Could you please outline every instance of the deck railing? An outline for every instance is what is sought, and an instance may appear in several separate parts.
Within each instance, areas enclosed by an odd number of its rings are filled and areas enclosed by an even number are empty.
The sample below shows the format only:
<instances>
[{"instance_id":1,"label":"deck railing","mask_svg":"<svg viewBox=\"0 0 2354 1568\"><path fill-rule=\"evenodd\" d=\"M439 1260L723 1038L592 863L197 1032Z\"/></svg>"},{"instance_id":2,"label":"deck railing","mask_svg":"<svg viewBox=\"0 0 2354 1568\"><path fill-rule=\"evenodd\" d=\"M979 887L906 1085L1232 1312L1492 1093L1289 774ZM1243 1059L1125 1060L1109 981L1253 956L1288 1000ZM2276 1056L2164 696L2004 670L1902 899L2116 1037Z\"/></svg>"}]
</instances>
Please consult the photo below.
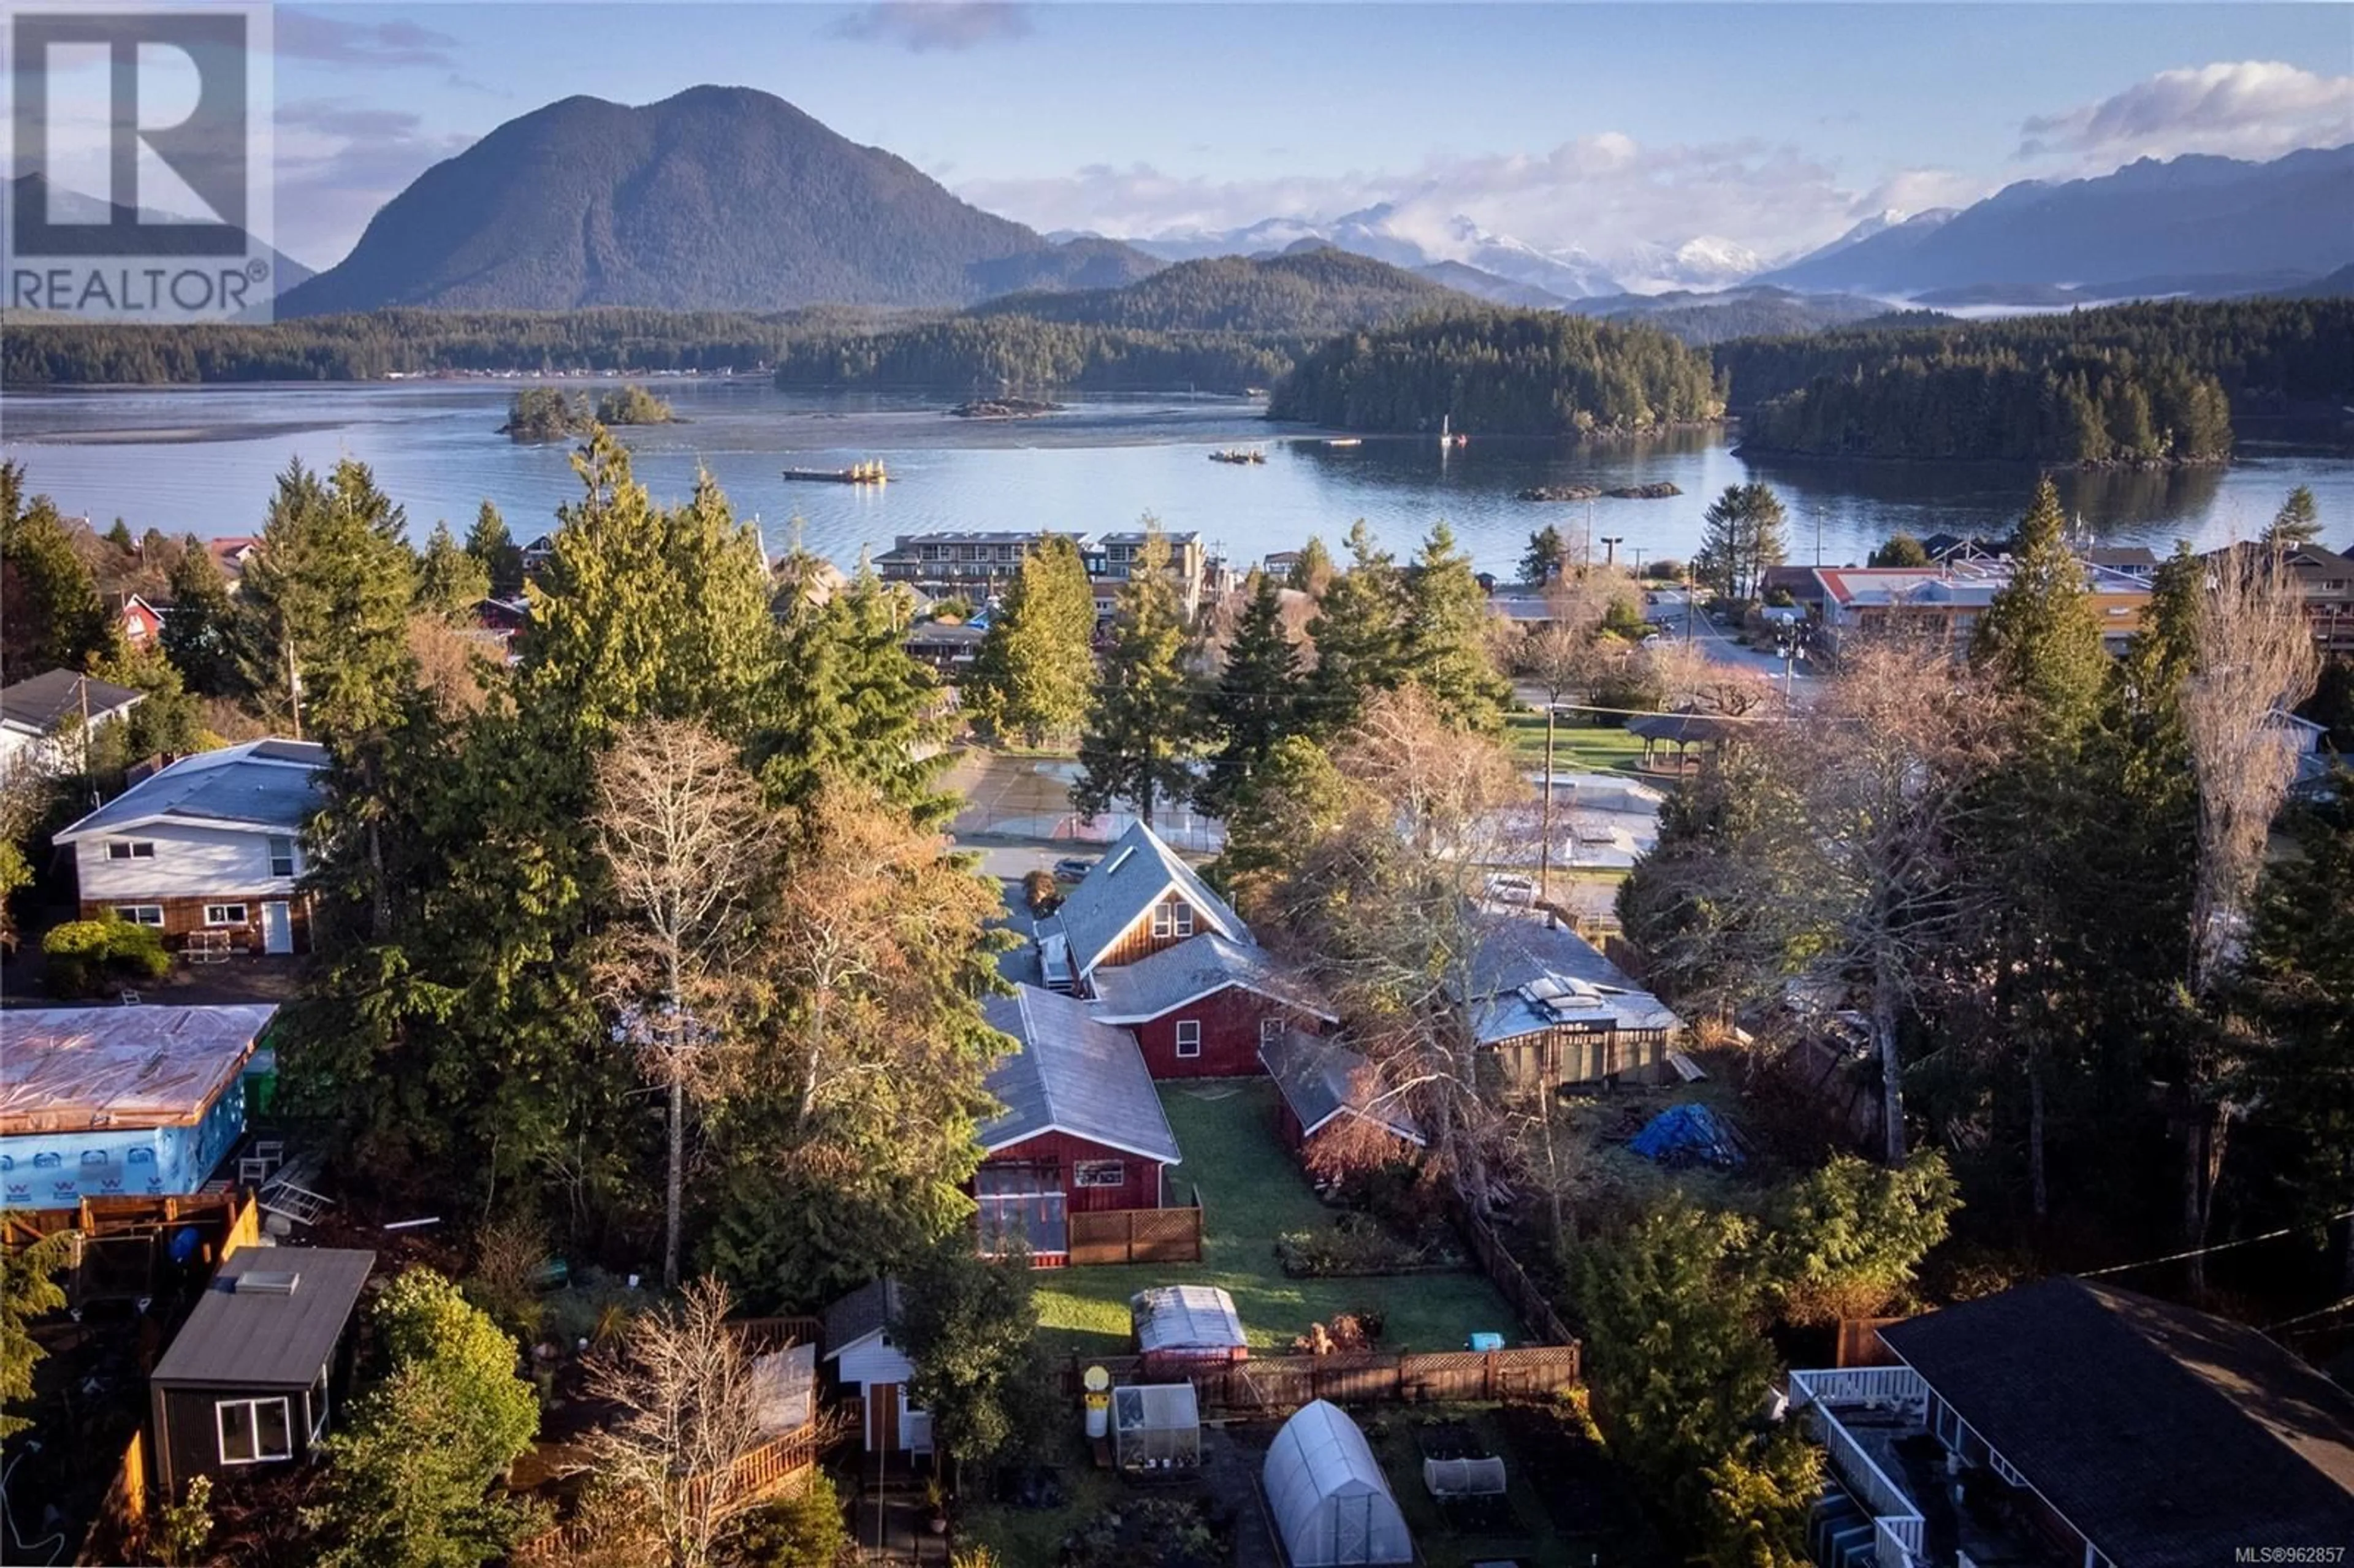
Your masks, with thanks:
<instances>
[{"instance_id":1,"label":"deck railing","mask_svg":"<svg viewBox=\"0 0 2354 1568\"><path fill-rule=\"evenodd\" d=\"M1833 1469L1872 1517L1878 1568L1912 1568L1922 1559L1925 1522L1909 1496L1884 1471L1840 1420L1833 1404L1874 1404L1926 1414L1926 1383L1908 1367L1796 1372L1789 1378L1796 1405L1811 1411L1813 1430L1831 1457Z\"/></svg>"}]
</instances>

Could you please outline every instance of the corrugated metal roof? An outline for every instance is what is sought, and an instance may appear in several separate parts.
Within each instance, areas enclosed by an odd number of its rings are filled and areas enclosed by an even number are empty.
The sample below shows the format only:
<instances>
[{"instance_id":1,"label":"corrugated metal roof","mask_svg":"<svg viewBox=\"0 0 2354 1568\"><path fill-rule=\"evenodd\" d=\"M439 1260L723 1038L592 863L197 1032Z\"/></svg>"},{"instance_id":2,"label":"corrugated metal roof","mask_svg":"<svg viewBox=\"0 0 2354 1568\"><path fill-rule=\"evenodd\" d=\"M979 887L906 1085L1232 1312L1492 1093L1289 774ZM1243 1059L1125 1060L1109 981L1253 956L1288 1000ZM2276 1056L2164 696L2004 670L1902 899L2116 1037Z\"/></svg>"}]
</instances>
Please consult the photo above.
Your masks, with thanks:
<instances>
[{"instance_id":1,"label":"corrugated metal roof","mask_svg":"<svg viewBox=\"0 0 2354 1568\"><path fill-rule=\"evenodd\" d=\"M329 1360L373 1267L376 1254L365 1250L246 1246L226 1260L152 1375L154 1383L247 1387L308 1386ZM234 1284L247 1274L296 1275L291 1292L240 1293Z\"/></svg>"},{"instance_id":2,"label":"corrugated metal roof","mask_svg":"<svg viewBox=\"0 0 2354 1568\"><path fill-rule=\"evenodd\" d=\"M1259 1057L1307 1136L1311 1135L1344 1110L1365 1118L1419 1146L1424 1140L1416 1122L1404 1106L1389 1098L1371 1109L1367 1108L1380 1095L1368 1058L1331 1039L1288 1029L1259 1047Z\"/></svg>"},{"instance_id":3,"label":"corrugated metal roof","mask_svg":"<svg viewBox=\"0 0 2354 1568\"><path fill-rule=\"evenodd\" d=\"M191 1007L119 1006L0 1012L0 1136L90 1128L134 1129L190 1124L200 1119L241 1069L255 1042L276 1012L275 1003Z\"/></svg>"},{"instance_id":4,"label":"corrugated metal roof","mask_svg":"<svg viewBox=\"0 0 2354 1568\"><path fill-rule=\"evenodd\" d=\"M1492 1044L1541 1031L1564 1021L1544 1003L1523 994L1523 990L1577 991L1596 1018L1606 1014L1618 1030L1674 1030L1681 1023L1674 1013L1581 937L1542 917L1490 912L1479 916L1479 938L1471 964L1471 1023L1479 1043Z\"/></svg>"},{"instance_id":5,"label":"corrugated metal roof","mask_svg":"<svg viewBox=\"0 0 2354 1568\"><path fill-rule=\"evenodd\" d=\"M1106 1022L1140 1022L1157 1017L1187 1001L1229 986L1240 986L1329 1020L1333 1018L1328 1004L1300 975L1278 964L1266 950L1253 944L1236 942L1213 931L1199 934L1130 964L1099 969L1094 977L1097 1012Z\"/></svg>"},{"instance_id":6,"label":"corrugated metal roof","mask_svg":"<svg viewBox=\"0 0 2354 1568\"><path fill-rule=\"evenodd\" d=\"M1246 1336L1231 1296L1222 1288L1199 1285L1152 1287L1130 1298L1131 1321L1140 1349L1146 1352L1184 1350L1211 1350L1247 1346Z\"/></svg>"},{"instance_id":7,"label":"corrugated metal roof","mask_svg":"<svg viewBox=\"0 0 2354 1568\"><path fill-rule=\"evenodd\" d=\"M1117 939L1172 889L1181 893L1212 927L1235 941L1249 942L1251 934L1235 912L1140 821L1122 834L1066 900L1059 912L1062 927L1069 937L1072 957L1081 975L1087 975Z\"/></svg>"},{"instance_id":8,"label":"corrugated metal roof","mask_svg":"<svg viewBox=\"0 0 2354 1568\"><path fill-rule=\"evenodd\" d=\"M983 1008L990 1024L1016 1040L1021 1049L1000 1059L986 1079L987 1089L1007 1108L979 1130L983 1149L993 1150L1049 1131L1058 1131L1165 1164L1178 1162L1182 1155L1133 1035L1097 1019L1085 1002L1028 985L1017 985L1012 994L989 998Z\"/></svg>"},{"instance_id":9,"label":"corrugated metal roof","mask_svg":"<svg viewBox=\"0 0 2354 1568\"><path fill-rule=\"evenodd\" d=\"M54 836L59 843L155 821L247 824L292 835L299 832L320 801L320 779L328 763L323 747L273 737L181 758Z\"/></svg>"}]
</instances>

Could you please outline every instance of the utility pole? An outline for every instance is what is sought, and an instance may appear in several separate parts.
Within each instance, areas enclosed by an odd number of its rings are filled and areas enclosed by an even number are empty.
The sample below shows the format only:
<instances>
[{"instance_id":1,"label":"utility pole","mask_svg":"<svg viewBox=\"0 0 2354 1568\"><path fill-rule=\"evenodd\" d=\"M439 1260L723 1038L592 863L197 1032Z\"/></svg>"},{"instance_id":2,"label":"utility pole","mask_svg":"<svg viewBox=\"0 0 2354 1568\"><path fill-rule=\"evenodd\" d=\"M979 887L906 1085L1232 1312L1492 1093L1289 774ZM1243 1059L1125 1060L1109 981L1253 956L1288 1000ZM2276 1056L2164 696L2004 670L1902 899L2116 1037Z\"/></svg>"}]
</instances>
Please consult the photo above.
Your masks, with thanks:
<instances>
[{"instance_id":1,"label":"utility pole","mask_svg":"<svg viewBox=\"0 0 2354 1568\"><path fill-rule=\"evenodd\" d=\"M1642 567L1642 559L1645 552L1641 546L1638 546L1634 549L1636 577L1639 579L1641 576Z\"/></svg>"},{"instance_id":2,"label":"utility pole","mask_svg":"<svg viewBox=\"0 0 2354 1568\"><path fill-rule=\"evenodd\" d=\"M1815 555L1814 564L1819 567L1822 564L1820 504L1819 503L1811 509L1814 513Z\"/></svg>"},{"instance_id":3,"label":"utility pole","mask_svg":"<svg viewBox=\"0 0 2354 1568\"><path fill-rule=\"evenodd\" d=\"M1549 902L1549 880L1553 809L1555 723L1558 706L1557 698L1547 702L1544 773L1542 795L1539 898L1540 903Z\"/></svg>"},{"instance_id":4,"label":"utility pole","mask_svg":"<svg viewBox=\"0 0 2354 1568\"><path fill-rule=\"evenodd\" d=\"M1582 569L1590 567L1590 548L1592 541L1593 503L1590 499L1586 503L1586 514L1585 527L1582 537L1581 562Z\"/></svg>"}]
</instances>

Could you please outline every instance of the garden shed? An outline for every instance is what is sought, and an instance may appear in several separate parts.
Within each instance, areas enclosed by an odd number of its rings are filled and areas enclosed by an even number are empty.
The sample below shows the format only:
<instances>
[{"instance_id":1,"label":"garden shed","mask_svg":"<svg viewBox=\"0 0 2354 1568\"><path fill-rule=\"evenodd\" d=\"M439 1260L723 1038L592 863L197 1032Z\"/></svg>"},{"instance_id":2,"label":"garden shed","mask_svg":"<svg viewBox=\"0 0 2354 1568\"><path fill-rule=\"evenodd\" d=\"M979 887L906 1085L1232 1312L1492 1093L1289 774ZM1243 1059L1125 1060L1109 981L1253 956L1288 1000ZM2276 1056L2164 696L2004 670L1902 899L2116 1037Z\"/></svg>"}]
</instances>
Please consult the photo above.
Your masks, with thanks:
<instances>
[{"instance_id":1,"label":"garden shed","mask_svg":"<svg viewBox=\"0 0 2354 1568\"><path fill-rule=\"evenodd\" d=\"M1191 1383L1120 1386L1112 1391L1111 1422L1118 1466L1125 1472L1153 1472L1193 1469L1200 1465L1200 1418L1195 1389Z\"/></svg>"},{"instance_id":2,"label":"garden shed","mask_svg":"<svg viewBox=\"0 0 2354 1568\"><path fill-rule=\"evenodd\" d=\"M1409 1563L1416 1558L1409 1532L1379 1464L1358 1426L1337 1407L1320 1399L1303 1407L1279 1429L1265 1462L1261 1478L1267 1504L1293 1568L1334 1568L1338 1565Z\"/></svg>"}]
</instances>

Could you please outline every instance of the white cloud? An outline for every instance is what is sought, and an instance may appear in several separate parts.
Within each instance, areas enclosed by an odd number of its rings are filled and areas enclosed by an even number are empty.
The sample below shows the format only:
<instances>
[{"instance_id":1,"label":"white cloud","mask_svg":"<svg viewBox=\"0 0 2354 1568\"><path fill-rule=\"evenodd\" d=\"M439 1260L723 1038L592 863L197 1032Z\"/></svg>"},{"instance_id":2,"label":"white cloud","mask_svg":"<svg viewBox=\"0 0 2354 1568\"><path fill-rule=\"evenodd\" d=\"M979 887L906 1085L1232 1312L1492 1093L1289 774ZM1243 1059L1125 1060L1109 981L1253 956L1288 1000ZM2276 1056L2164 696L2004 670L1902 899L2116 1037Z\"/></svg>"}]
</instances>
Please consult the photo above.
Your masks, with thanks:
<instances>
[{"instance_id":1,"label":"white cloud","mask_svg":"<svg viewBox=\"0 0 2354 1568\"><path fill-rule=\"evenodd\" d=\"M274 116L276 249L318 269L340 260L377 210L431 165L465 149L472 136L428 132L419 113L408 111L355 107L340 101L308 100L281 102Z\"/></svg>"},{"instance_id":2,"label":"white cloud","mask_svg":"<svg viewBox=\"0 0 2354 1568\"><path fill-rule=\"evenodd\" d=\"M895 43L910 52L957 51L1026 36L1032 28L1025 6L999 0L883 0L835 23L830 31L838 37Z\"/></svg>"},{"instance_id":3,"label":"white cloud","mask_svg":"<svg viewBox=\"0 0 2354 1568\"><path fill-rule=\"evenodd\" d=\"M2098 101L2053 115L2031 117L2022 124L2019 158L2076 157L2090 169L2102 169L2145 156L2163 158L2197 152L2263 160L2302 147L2336 145L2354 139L2354 75L2326 76L2278 61L2240 61L2165 70Z\"/></svg>"}]
</instances>

